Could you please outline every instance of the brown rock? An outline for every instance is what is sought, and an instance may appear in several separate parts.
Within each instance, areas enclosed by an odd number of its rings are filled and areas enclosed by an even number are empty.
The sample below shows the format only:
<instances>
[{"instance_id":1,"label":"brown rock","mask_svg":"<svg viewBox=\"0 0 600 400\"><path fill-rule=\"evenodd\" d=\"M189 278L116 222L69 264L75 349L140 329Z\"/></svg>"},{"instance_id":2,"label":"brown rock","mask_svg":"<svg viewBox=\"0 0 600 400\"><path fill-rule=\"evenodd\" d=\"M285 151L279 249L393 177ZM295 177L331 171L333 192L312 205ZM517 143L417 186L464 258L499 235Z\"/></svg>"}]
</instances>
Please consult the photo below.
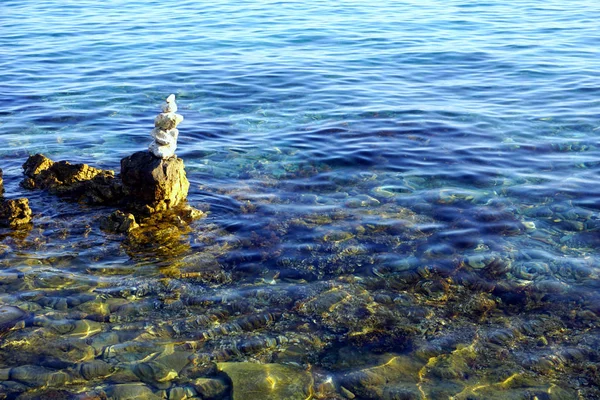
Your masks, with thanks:
<instances>
[{"instance_id":1,"label":"brown rock","mask_svg":"<svg viewBox=\"0 0 600 400\"><path fill-rule=\"evenodd\" d=\"M1 198L4 192L3 181L3 173L1 169L0 170L0 196Z\"/></svg>"},{"instance_id":2,"label":"brown rock","mask_svg":"<svg viewBox=\"0 0 600 400\"><path fill-rule=\"evenodd\" d=\"M189 187L189 182L186 177L183 161L175 156L167 159L161 159L154 156L149 151L139 151L121 160L121 176L125 190L130 198L132 208L151 213L174 208L183 203L186 199Z\"/></svg>"},{"instance_id":3,"label":"brown rock","mask_svg":"<svg viewBox=\"0 0 600 400\"><path fill-rule=\"evenodd\" d=\"M22 184L25 188L34 189L46 189L53 194L69 196L81 201L94 204L115 203L120 201L123 197L122 184L114 177L114 171L98 169L85 164L72 164L66 161L54 162L41 154L36 154L28 158L23 167L26 177Z\"/></svg>"},{"instance_id":4,"label":"brown rock","mask_svg":"<svg viewBox=\"0 0 600 400\"><path fill-rule=\"evenodd\" d=\"M15 228L21 225L27 224L31 222L32 212L29 206L28 199L24 198L8 200L0 202L0 226Z\"/></svg>"}]
</instances>

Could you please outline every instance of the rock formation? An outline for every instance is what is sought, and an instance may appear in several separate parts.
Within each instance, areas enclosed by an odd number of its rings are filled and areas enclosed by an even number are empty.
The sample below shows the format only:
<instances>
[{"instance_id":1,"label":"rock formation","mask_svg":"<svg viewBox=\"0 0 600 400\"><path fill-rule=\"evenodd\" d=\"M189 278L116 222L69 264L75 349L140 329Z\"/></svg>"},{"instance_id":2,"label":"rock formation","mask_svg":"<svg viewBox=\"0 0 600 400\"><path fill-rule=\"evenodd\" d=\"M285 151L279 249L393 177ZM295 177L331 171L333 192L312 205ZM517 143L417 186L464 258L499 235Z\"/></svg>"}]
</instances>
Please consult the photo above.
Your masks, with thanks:
<instances>
[{"instance_id":1,"label":"rock formation","mask_svg":"<svg viewBox=\"0 0 600 400\"><path fill-rule=\"evenodd\" d=\"M177 109L174 95L170 95L162 107L162 112L155 118L152 136L154 140L147 151L141 151L121 159L121 176L115 177L114 171L98 169L85 164L72 164L66 161L55 162L40 154L30 156L23 166L26 177L22 182L22 186L29 189L44 189L53 194L67 196L81 202L95 204L120 205L124 211L118 210L100 219L101 229L117 233L131 232L160 220L162 212L166 211L185 223L204 216L203 212L185 204L189 186L182 160L175 155L178 133L177 126L184 118L176 113ZM16 211L24 203L15 203L10 206Z\"/></svg>"},{"instance_id":2,"label":"rock formation","mask_svg":"<svg viewBox=\"0 0 600 400\"><path fill-rule=\"evenodd\" d=\"M16 228L22 225L25 225L31 222L32 212L29 206L28 198L21 198L19 199L13 199L0 201L0 226L5 227Z\"/></svg>"},{"instance_id":3,"label":"rock formation","mask_svg":"<svg viewBox=\"0 0 600 400\"><path fill-rule=\"evenodd\" d=\"M97 169L86 164L72 164L66 161L55 162L39 153L28 158L23 167L26 177L22 182L22 186L29 189L46 189L52 194L68 196L82 202L94 204L110 204L120 202L124 195L121 184L115 177L113 171Z\"/></svg>"},{"instance_id":4,"label":"rock formation","mask_svg":"<svg viewBox=\"0 0 600 400\"><path fill-rule=\"evenodd\" d=\"M166 102L162 107L162 113L158 114L154 121L155 127L152 131L151 134L154 140L149 147L149 151L155 156L159 158L166 159L174 156L177 145L178 132L177 125L183 121L183 116L176 114L177 108L175 101L175 95L171 94L166 100Z\"/></svg>"},{"instance_id":5,"label":"rock formation","mask_svg":"<svg viewBox=\"0 0 600 400\"><path fill-rule=\"evenodd\" d=\"M28 199L24 198L7 200L3 198L4 191L3 182L3 173L0 168L0 227L5 227L16 228L22 225L24 225L31 223L32 212L29 206Z\"/></svg>"},{"instance_id":6,"label":"rock formation","mask_svg":"<svg viewBox=\"0 0 600 400\"><path fill-rule=\"evenodd\" d=\"M189 187L189 182L186 177L183 160L176 157L172 157L168 159L157 158L149 152L141 151L121 160L121 177L125 191L130 199L129 205L132 209L143 211L150 214L174 208L183 203L186 199Z\"/></svg>"}]
</instances>

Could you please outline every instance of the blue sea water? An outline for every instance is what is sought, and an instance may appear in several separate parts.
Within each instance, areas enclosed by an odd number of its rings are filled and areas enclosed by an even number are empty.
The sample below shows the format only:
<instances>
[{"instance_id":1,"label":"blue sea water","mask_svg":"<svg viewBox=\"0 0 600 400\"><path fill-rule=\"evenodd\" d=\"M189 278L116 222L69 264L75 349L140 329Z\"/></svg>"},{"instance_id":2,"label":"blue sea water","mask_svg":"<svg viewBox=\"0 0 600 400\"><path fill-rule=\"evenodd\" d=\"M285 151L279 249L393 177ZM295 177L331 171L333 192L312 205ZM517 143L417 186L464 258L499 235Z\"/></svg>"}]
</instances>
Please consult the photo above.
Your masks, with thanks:
<instances>
[{"instance_id":1,"label":"blue sea water","mask_svg":"<svg viewBox=\"0 0 600 400\"><path fill-rule=\"evenodd\" d=\"M0 15L0 167L4 172L6 197L28 197L36 218L28 232L1 231L0 303L28 311L30 322L12 326L1 351L0 368L12 371L0 385L10 395L49 388L30 377L67 371L66 391L104 390L111 397L130 381L112 377L78 378L80 364L97 359L118 370L149 359L143 350L112 354L106 349L121 343L181 344L217 326L232 327L241 318L271 313L280 316L258 328L224 329L203 347L185 354L214 361L313 366L314 397L405 398L359 378L370 373L387 377L390 386L427 398L493 398L482 387L506 390L505 397L527 391L551 396L555 386L588 399L599 395L600 380L594 370L600 343L600 187L597 183L600 161L600 3L588 0L422 1L184 1L168 2L124 0L3 1ZM172 239L156 237L140 248L125 238L99 231L97 217L112 210L62 202L43 192L20 188L23 162L34 153L119 171L119 159L148 147L153 120L165 98L174 92L183 117L177 154L185 163L190 186L189 203L209 213ZM131 367L141 382L157 396L190 384L180 367L178 380L157 383ZM423 365L413 384L382 367L401 358ZM40 354L28 348L46 340L69 344L87 356ZM54 324L94 320L94 334L66 336ZM459 370L458 350L471 347L478 356L466 363L481 372ZM235 397L237 381L232 381L220 398ZM210 321L188 326L196 315L211 316ZM208 369L197 377L216 379L222 376ZM515 387L505 384L511 376L523 377ZM129 333L112 341L104 338L115 332ZM12 353L17 346L25 346L21 358ZM371 324L379 336L362 331ZM345 293L333 302L331 290ZM44 371L26 369L41 364ZM536 328L522 328L529 320Z\"/></svg>"}]
</instances>

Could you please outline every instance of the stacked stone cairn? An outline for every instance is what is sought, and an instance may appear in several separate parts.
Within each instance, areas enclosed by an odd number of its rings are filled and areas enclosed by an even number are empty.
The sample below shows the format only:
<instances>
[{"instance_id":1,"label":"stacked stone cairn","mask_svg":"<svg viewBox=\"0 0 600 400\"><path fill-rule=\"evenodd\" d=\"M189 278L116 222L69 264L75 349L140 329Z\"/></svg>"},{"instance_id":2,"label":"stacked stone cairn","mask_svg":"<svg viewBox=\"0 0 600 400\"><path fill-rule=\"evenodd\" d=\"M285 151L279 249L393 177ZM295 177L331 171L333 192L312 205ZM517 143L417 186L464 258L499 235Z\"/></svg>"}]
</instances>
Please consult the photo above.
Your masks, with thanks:
<instances>
[{"instance_id":1,"label":"stacked stone cairn","mask_svg":"<svg viewBox=\"0 0 600 400\"><path fill-rule=\"evenodd\" d=\"M29 206L28 198L10 199L4 199L3 173L0 168L0 227L9 227L14 229L22 226L27 225L31 222L32 212Z\"/></svg>"},{"instance_id":2,"label":"stacked stone cairn","mask_svg":"<svg viewBox=\"0 0 600 400\"><path fill-rule=\"evenodd\" d=\"M183 116L176 113L177 109L177 105L175 101L175 95L171 94L166 100L165 104L162 105L162 113L158 114L154 122L155 127L150 134L154 140L149 147L149 151L158 158L166 159L174 156L177 145L177 140L179 132L177 127L183 120Z\"/></svg>"}]
</instances>

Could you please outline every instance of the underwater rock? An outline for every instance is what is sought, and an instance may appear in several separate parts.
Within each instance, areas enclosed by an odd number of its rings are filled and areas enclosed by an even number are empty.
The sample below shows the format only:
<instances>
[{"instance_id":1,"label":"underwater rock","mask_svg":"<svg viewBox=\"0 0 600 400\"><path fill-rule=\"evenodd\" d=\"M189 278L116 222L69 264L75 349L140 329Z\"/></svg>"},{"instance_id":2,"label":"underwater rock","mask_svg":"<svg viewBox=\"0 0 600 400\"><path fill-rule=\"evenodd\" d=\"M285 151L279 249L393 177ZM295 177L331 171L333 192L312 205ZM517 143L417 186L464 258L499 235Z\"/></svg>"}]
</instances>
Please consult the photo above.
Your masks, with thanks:
<instances>
[{"instance_id":1,"label":"underwater rock","mask_svg":"<svg viewBox=\"0 0 600 400\"><path fill-rule=\"evenodd\" d=\"M18 307L14 306L6 305L2 305L0 308L0 334L10 329L16 325L20 321L27 317L27 313Z\"/></svg>"},{"instance_id":2,"label":"underwater rock","mask_svg":"<svg viewBox=\"0 0 600 400\"><path fill-rule=\"evenodd\" d=\"M351 372L341 377L339 384L341 391L346 398L377 399L421 399L422 397L417 385L419 382L419 372L424 365L417 361L404 356L397 356L392 358L384 364L377 366Z\"/></svg>"},{"instance_id":3,"label":"underwater rock","mask_svg":"<svg viewBox=\"0 0 600 400\"><path fill-rule=\"evenodd\" d=\"M233 385L232 394L232 400L245 400L251 392L254 398L266 400L303 400L309 397L312 392L313 379L311 374L303 369L296 366L279 364L259 364L248 362L228 362L217 364L219 369L225 373L231 380Z\"/></svg>"},{"instance_id":4,"label":"underwater rock","mask_svg":"<svg viewBox=\"0 0 600 400\"><path fill-rule=\"evenodd\" d=\"M80 364L78 370L79 374L85 379L89 381L94 379L101 378L111 375L114 371L113 366L101 360L92 360L92 361Z\"/></svg>"},{"instance_id":5,"label":"underwater rock","mask_svg":"<svg viewBox=\"0 0 600 400\"><path fill-rule=\"evenodd\" d=\"M500 382L486 384L481 382L478 384L467 387L453 398L460 400L480 400L531 399L563 400L578 398L577 394L572 390L563 388L553 383L547 383L523 374L516 373L505 380Z\"/></svg>"},{"instance_id":6,"label":"underwater rock","mask_svg":"<svg viewBox=\"0 0 600 400\"><path fill-rule=\"evenodd\" d=\"M0 227L8 227L15 228L21 225L27 224L31 222L32 212L29 206L29 202L27 198L21 198L19 199L13 199L0 202Z\"/></svg>"},{"instance_id":7,"label":"underwater rock","mask_svg":"<svg viewBox=\"0 0 600 400\"><path fill-rule=\"evenodd\" d=\"M54 162L40 153L29 157L23 166L26 177L22 182L22 186L29 189L45 189L54 194L72 197L79 201L94 204L118 203L123 197L122 184L116 179L113 171L98 169L85 164L72 164L67 161Z\"/></svg>"},{"instance_id":8,"label":"underwater rock","mask_svg":"<svg viewBox=\"0 0 600 400\"><path fill-rule=\"evenodd\" d=\"M19 400L53 400L68 399L72 399L76 398L74 393L66 390L58 389L46 389L41 391L36 391L32 393L23 393L16 398ZM7 398L13 398L11 395ZM94 399L86 399L87 400L92 400Z\"/></svg>"},{"instance_id":9,"label":"underwater rock","mask_svg":"<svg viewBox=\"0 0 600 400\"><path fill-rule=\"evenodd\" d=\"M154 394L150 388L144 384L140 383L128 383L126 384L120 384L110 387L105 391L109 399L114 400L125 400L134 399L157 400L161 398Z\"/></svg>"},{"instance_id":10,"label":"underwater rock","mask_svg":"<svg viewBox=\"0 0 600 400\"><path fill-rule=\"evenodd\" d=\"M4 192L3 179L3 173L1 169L0 170L0 196L1 198Z\"/></svg>"},{"instance_id":11,"label":"underwater rock","mask_svg":"<svg viewBox=\"0 0 600 400\"><path fill-rule=\"evenodd\" d=\"M194 388L189 386L179 386L171 388L168 392L168 400L184 400L192 398L197 398L196 394L198 394ZM200 397L202 400L208 397Z\"/></svg>"},{"instance_id":12,"label":"underwater rock","mask_svg":"<svg viewBox=\"0 0 600 400\"><path fill-rule=\"evenodd\" d=\"M162 159L166 159L174 156L177 146L178 130L176 129L177 125L183 121L183 116L175 113L177 110L177 106L175 102L175 95L171 94L166 100L166 104L162 106L162 112L156 117L154 122L155 128L152 130L151 135L154 140L149 146L149 150L154 156Z\"/></svg>"},{"instance_id":13,"label":"underwater rock","mask_svg":"<svg viewBox=\"0 0 600 400\"><path fill-rule=\"evenodd\" d=\"M10 379L16 381L20 382L28 386L39 387L45 386L50 387L55 387L62 386L70 382L72 378L69 374L63 371L56 371L36 365L26 365L14 368L10 371Z\"/></svg>"},{"instance_id":14,"label":"underwater rock","mask_svg":"<svg viewBox=\"0 0 600 400\"><path fill-rule=\"evenodd\" d=\"M126 233L131 231L139 227L137 223L133 214L129 213L125 213L119 210L118 210L107 216L101 217L100 222L100 228L106 231L116 233Z\"/></svg>"},{"instance_id":15,"label":"underwater rock","mask_svg":"<svg viewBox=\"0 0 600 400\"><path fill-rule=\"evenodd\" d=\"M136 209L152 213L173 208L185 201L189 187L189 182L186 177L183 160L176 157L164 159L154 157L150 152L139 151L121 160L121 175L124 187L131 200L130 206Z\"/></svg>"},{"instance_id":16,"label":"underwater rock","mask_svg":"<svg viewBox=\"0 0 600 400\"><path fill-rule=\"evenodd\" d=\"M229 387L225 382L220 379L198 378L190 382L202 399L215 399L222 398L229 388Z\"/></svg>"},{"instance_id":17,"label":"underwater rock","mask_svg":"<svg viewBox=\"0 0 600 400\"><path fill-rule=\"evenodd\" d=\"M133 371L140 379L142 381L146 383L162 389L166 389L170 386L170 382L178 377L178 372L168 366L156 361L151 361L149 362L143 362L134 366Z\"/></svg>"}]
</instances>

